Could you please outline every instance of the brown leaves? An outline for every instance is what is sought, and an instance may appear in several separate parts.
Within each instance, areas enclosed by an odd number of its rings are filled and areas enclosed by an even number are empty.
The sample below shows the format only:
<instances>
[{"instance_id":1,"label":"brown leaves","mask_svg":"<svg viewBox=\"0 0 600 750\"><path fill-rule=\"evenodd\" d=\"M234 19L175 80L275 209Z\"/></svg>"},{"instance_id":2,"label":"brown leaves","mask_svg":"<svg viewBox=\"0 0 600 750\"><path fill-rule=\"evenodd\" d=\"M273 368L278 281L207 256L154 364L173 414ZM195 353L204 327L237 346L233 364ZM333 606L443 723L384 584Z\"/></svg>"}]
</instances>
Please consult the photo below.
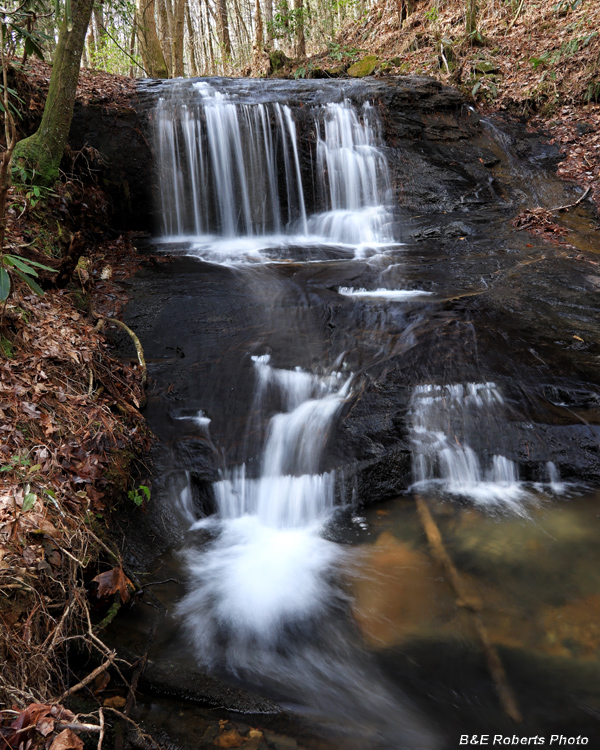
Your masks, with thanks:
<instances>
[{"instance_id":1,"label":"brown leaves","mask_svg":"<svg viewBox=\"0 0 600 750\"><path fill-rule=\"evenodd\" d=\"M95 577L93 581L98 584L98 598L110 596L119 593L122 602L126 602L130 599L130 594L128 589L135 590L134 586L124 573L121 567L116 567Z\"/></svg>"},{"instance_id":2,"label":"brown leaves","mask_svg":"<svg viewBox=\"0 0 600 750\"><path fill-rule=\"evenodd\" d=\"M558 242L560 237L568 234L569 230L563 226L556 224L552 212L543 208L536 208L532 209L527 209L519 214L511 221L511 225L519 230L525 230L551 241Z\"/></svg>"},{"instance_id":3,"label":"brown leaves","mask_svg":"<svg viewBox=\"0 0 600 750\"><path fill-rule=\"evenodd\" d=\"M67 728L60 733L54 740L49 750L83 750L84 744L82 740L69 729Z\"/></svg>"},{"instance_id":4,"label":"brown leaves","mask_svg":"<svg viewBox=\"0 0 600 750\"><path fill-rule=\"evenodd\" d=\"M21 711L8 727L0 725L0 750L11 750L15 748L34 748L49 747L45 739L52 734L59 722L74 722L76 718L75 714L59 705L32 703L25 709ZM84 746L82 741L69 729L64 729L54 740L50 746L50 750L82 750Z\"/></svg>"}]
</instances>

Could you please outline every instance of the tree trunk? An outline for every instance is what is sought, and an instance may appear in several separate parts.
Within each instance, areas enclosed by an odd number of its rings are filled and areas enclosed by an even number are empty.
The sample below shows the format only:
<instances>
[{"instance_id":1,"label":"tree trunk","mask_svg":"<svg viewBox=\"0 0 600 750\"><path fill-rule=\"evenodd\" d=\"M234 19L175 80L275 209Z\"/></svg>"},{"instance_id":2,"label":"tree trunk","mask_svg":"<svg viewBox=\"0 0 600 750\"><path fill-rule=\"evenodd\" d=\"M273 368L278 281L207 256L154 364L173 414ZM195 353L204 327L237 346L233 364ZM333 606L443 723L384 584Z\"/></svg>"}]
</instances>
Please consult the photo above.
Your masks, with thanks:
<instances>
[{"instance_id":1,"label":"tree trunk","mask_svg":"<svg viewBox=\"0 0 600 750\"><path fill-rule=\"evenodd\" d=\"M271 48L273 44L273 0L265 0L264 7L264 14L266 29L266 41L269 48Z\"/></svg>"},{"instance_id":2,"label":"tree trunk","mask_svg":"<svg viewBox=\"0 0 600 750\"><path fill-rule=\"evenodd\" d=\"M189 42L191 73L192 77L196 77L199 75L196 54L195 34L191 16L190 6L186 3L186 16L188 32Z\"/></svg>"},{"instance_id":3,"label":"tree trunk","mask_svg":"<svg viewBox=\"0 0 600 750\"><path fill-rule=\"evenodd\" d=\"M104 27L104 17L102 4L94 4L93 11L93 25L95 28L96 52L99 57L100 65L106 66L106 61L104 58L104 53L108 37Z\"/></svg>"},{"instance_id":4,"label":"tree trunk","mask_svg":"<svg viewBox=\"0 0 600 750\"><path fill-rule=\"evenodd\" d=\"M476 31L477 19L477 0L466 0L466 33L470 34Z\"/></svg>"},{"instance_id":5,"label":"tree trunk","mask_svg":"<svg viewBox=\"0 0 600 750\"><path fill-rule=\"evenodd\" d=\"M306 48L304 28L304 21L303 0L294 0L295 22L296 29L295 30L295 56L298 58L304 58L306 55Z\"/></svg>"},{"instance_id":6,"label":"tree trunk","mask_svg":"<svg viewBox=\"0 0 600 750\"><path fill-rule=\"evenodd\" d=\"M158 14L159 22L160 42L166 64L168 71L168 77L172 77L173 73L172 44L172 40L170 18L167 6L166 0L158 0Z\"/></svg>"},{"instance_id":7,"label":"tree trunk","mask_svg":"<svg viewBox=\"0 0 600 750\"><path fill-rule=\"evenodd\" d=\"M17 143L12 160L21 162L24 167L33 171L32 180L39 184L52 185L59 175L59 167L70 128L75 100L83 48L92 10L93 0L72 0L72 28L69 32L67 20L63 19L53 64L49 89L40 126L35 134Z\"/></svg>"},{"instance_id":8,"label":"tree trunk","mask_svg":"<svg viewBox=\"0 0 600 750\"><path fill-rule=\"evenodd\" d=\"M184 70L184 37L186 0L175 0L174 5L173 47L173 69L175 77L182 77L185 75Z\"/></svg>"},{"instance_id":9,"label":"tree trunk","mask_svg":"<svg viewBox=\"0 0 600 750\"><path fill-rule=\"evenodd\" d=\"M217 20L217 25L219 40L222 49L223 55L227 60L231 59L232 49L229 31L229 27L226 0L216 0Z\"/></svg>"},{"instance_id":10,"label":"tree trunk","mask_svg":"<svg viewBox=\"0 0 600 750\"><path fill-rule=\"evenodd\" d=\"M154 78L168 78L168 70L158 36L156 27L155 14L155 0L138 0L137 16L138 36L140 52L145 70L147 75Z\"/></svg>"}]
</instances>

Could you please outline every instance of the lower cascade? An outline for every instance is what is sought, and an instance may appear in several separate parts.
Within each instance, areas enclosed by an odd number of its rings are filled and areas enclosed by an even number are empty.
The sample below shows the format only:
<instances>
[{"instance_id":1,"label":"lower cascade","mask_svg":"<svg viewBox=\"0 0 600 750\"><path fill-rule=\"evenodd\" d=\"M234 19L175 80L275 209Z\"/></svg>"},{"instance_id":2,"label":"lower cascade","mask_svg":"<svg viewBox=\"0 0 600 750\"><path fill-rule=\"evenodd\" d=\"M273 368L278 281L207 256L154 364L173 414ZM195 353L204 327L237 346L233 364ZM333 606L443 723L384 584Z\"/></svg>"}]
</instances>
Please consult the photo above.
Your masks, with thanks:
<instances>
[{"instance_id":1,"label":"lower cascade","mask_svg":"<svg viewBox=\"0 0 600 750\"><path fill-rule=\"evenodd\" d=\"M422 385L415 388L412 399L412 422L413 470L416 489L425 490L434 486L439 491L467 498L482 507L498 507L521 514L526 512L526 500L533 500L524 482L520 481L518 464L506 456L505 452L512 448L504 416L504 399L496 384L490 382L446 385ZM551 461L545 467L550 486L558 492L561 487L556 467Z\"/></svg>"}]
</instances>

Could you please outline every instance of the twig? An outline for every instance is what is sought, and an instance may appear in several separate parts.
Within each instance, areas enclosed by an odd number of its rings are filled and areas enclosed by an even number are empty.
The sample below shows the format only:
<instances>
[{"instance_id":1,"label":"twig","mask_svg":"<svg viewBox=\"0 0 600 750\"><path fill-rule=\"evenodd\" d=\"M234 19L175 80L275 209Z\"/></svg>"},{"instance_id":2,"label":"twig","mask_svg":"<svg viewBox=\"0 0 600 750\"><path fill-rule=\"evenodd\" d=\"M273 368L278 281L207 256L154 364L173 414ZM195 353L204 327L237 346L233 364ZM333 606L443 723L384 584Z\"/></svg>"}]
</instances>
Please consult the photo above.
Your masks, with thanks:
<instances>
[{"instance_id":1,"label":"twig","mask_svg":"<svg viewBox=\"0 0 600 750\"><path fill-rule=\"evenodd\" d=\"M142 385L145 386L147 378L147 369L142 346L136 334L123 322L115 318L105 318L109 322L115 324L122 328L131 338L135 346L140 366L142 370Z\"/></svg>"},{"instance_id":2,"label":"twig","mask_svg":"<svg viewBox=\"0 0 600 750\"><path fill-rule=\"evenodd\" d=\"M72 722L62 722L61 720L58 724L58 729L64 729L68 728L74 731L91 732L98 732L102 733L103 727L100 725L84 723Z\"/></svg>"},{"instance_id":3,"label":"twig","mask_svg":"<svg viewBox=\"0 0 600 750\"><path fill-rule=\"evenodd\" d=\"M104 709L110 711L133 726L137 730L141 737L147 741L151 746L155 750L163 750L163 748L149 735L143 732L138 724L129 717L120 711L111 707L105 706Z\"/></svg>"},{"instance_id":4,"label":"twig","mask_svg":"<svg viewBox=\"0 0 600 750\"><path fill-rule=\"evenodd\" d=\"M182 584L179 580L174 578L170 578L162 581L149 582L141 585L140 590L142 592L147 588L151 586L155 586L165 584L171 582L178 584Z\"/></svg>"},{"instance_id":5,"label":"twig","mask_svg":"<svg viewBox=\"0 0 600 750\"><path fill-rule=\"evenodd\" d=\"M103 710L101 707L99 710L100 733L97 746L97 750L101 750L105 733L105 723Z\"/></svg>"},{"instance_id":6,"label":"twig","mask_svg":"<svg viewBox=\"0 0 600 750\"><path fill-rule=\"evenodd\" d=\"M524 4L524 0L521 0L520 4L515 15L513 19L509 25L506 31L506 34L510 31L518 19L521 13Z\"/></svg>"},{"instance_id":7,"label":"twig","mask_svg":"<svg viewBox=\"0 0 600 750\"><path fill-rule=\"evenodd\" d=\"M105 671L108 667L112 665L116 653L112 651L112 655L101 665L94 670L82 680L74 686L65 691L59 698L59 702L61 702L71 695L90 684L97 676Z\"/></svg>"},{"instance_id":8,"label":"twig","mask_svg":"<svg viewBox=\"0 0 600 750\"><path fill-rule=\"evenodd\" d=\"M464 607L471 612L474 625L482 645L489 671L495 684L500 703L505 713L516 722L522 722L522 715L497 650L490 638L487 630L480 616L481 602L470 592L451 559L445 547L438 527L425 500L417 494L416 501L418 514L425 531L433 556L444 569L448 575L457 597L457 605Z\"/></svg>"},{"instance_id":9,"label":"twig","mask_svg":"<svg viewBox=\"0 0 600 750\"><path fill-rule=\"evenodd\" d=\"M587 197L593 187L590 184L587 189L579 199L574 203L549 209L552 212L556 212L565 210L576 206L583 201Z\"/></svg>"}]
</instances>

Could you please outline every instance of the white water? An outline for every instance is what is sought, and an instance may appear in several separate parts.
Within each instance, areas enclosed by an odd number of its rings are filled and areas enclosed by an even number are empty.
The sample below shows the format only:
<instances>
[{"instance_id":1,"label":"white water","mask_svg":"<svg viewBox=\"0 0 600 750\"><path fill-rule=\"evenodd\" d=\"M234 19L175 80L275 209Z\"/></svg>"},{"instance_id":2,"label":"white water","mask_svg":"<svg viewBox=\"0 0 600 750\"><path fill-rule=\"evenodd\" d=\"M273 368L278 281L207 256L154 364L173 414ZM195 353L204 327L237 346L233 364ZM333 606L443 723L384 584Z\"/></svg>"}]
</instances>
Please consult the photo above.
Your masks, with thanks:
<instances>
[{"instance_id":1,"label":"white water","mask_svg":"<svg viewBox=\"0 0 600 750\"><path fill-rule=\"evenodd\" d=\"M332 424L350 390L350 379L335 373L326 377L318 377L299 368L292 370L273 368L267 355L253 358L256 375L255 403L259 406L269 389L277 388L285 410L271 417L262 454L260 477L247 477L245 465L231 469L214 487L218 521L213 517L196 522L192 527L212 526L219 535L208 548L191 553L192 575L199 574L193 593L187 596L179 609L186 618L202 660L211 659L212 650L206 642L210 629L205 621L216 616L222 628L234 630L242 640L251 636L266 641L276 638L282 624L308 618L325 603L331 592L325 579L329 569L341 554L338 547L320 537L319 532L335 506L335 471L320 472L320 463Z\"/></svg>"},{"instance_id":2,"label":"white water","mask_svg":"<svg viewBox=\"0 0 600 750\"><path fill-rule=\"evenodd\" d=\"M185 243L184 253L223 263L271 259L287 247L341 246L360 256L372 249L395 244L388 163L381 147L377 117L369 103L358 110L347 101L314 107L310 114L317 141L317 159L312 177L321 210L308 217L298 143L297 125L291 108L283 104L240 104L203 81L190 89L174 89L170 99L160 99L155 116L155 146L158 157L163 240Z\"/></svg>"},{"instance_id":3,"label":"white water","mask_svg":"<svg viewBox=\"0 0 600 750\"><path fill-rule=\"evenodd\" d=\"M337 292L344 296L363 298L376 300L381 299L396 301L403 301L417 297L428 296L431 292L420 290L392 290L381 288L369 291L363 288L339 287Z\"/></svg>"},{"instance_id":4,"label":"white water","mask_svg":"<svg viewBox=\"0 0 600 750\"><path fill-rule=\"evenodd\" d=\"M503 396L494 382L444 385L421 385L414 389L411 405L414 487L420 490L432 490L469 499L482 508L506 510L521 515L527 515L527 506L536 501L526 483L520 480L518 464L505 455L506 421ZM555 493L563 489L556 466L550 461L546 467L549 488ZM538 488L546 487L538 483Z\"/></svg>"}]
</instances>

